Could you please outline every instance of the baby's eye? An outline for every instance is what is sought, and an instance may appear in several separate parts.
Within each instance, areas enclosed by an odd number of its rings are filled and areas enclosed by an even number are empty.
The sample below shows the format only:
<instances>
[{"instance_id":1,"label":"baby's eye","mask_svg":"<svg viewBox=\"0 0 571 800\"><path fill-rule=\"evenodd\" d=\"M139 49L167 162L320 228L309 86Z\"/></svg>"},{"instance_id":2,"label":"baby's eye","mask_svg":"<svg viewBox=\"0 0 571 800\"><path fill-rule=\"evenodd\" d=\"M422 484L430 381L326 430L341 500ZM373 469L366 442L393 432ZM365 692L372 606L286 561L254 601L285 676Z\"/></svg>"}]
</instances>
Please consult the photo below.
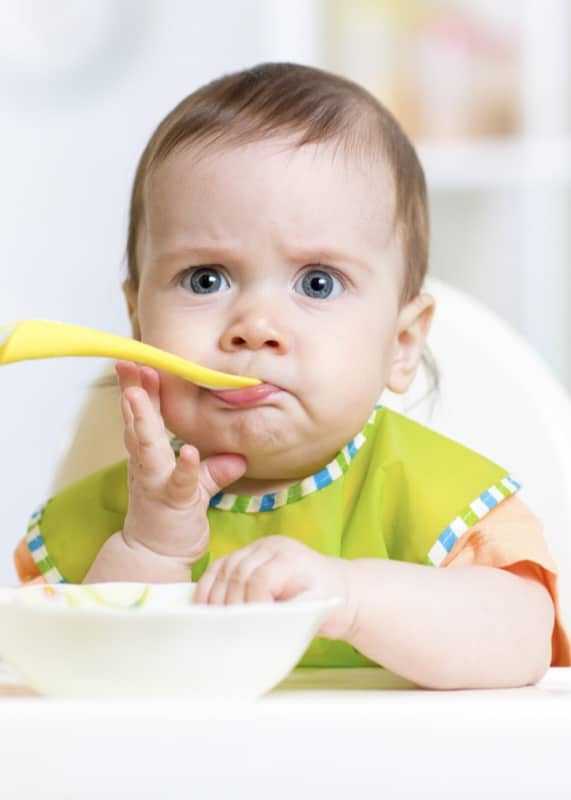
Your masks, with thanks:
<instances>
[{"instance_id":1,"label":"baby's eye","mask_svg":"<svg viewBox=\"0 0 571 800\"><path fill-rule=\"evenodd\" d=\"M319 299L326 299L338 296L344 289L342 282L333 274L327 270L312 268L304 273L294 286L297 292L297 288L301 282L301 291L309 297Z\"/></svg>"},{"instance_id":2,"label":"baby's eye","mask_svg":"<svg viewBox=\"0 0 571 800\"><path fill-rule=\"evenodd\" d=\"M224 282L229 289L229 284L225 276L218 268L209 266L195 268L183 275L180 281L182 288L187 289L197 294L204 294L217 293Z\"/></svg>"}]
</instances>

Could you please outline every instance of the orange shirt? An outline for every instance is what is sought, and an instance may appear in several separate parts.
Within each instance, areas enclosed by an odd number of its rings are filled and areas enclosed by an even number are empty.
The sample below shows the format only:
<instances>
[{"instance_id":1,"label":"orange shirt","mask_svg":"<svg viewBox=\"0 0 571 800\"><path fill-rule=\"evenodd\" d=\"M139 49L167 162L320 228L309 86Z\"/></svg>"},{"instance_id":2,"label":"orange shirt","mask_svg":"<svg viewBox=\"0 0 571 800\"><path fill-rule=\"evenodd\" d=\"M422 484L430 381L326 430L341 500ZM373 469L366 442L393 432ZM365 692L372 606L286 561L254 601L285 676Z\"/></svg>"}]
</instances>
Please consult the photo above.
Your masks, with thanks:
<instances>
[{"instance_id":1,"label":"orange shirt","mask_svg":"<svg viewBox=\"0 0 571 800\"><path fill-rule=\"evenodd\" d=\"M543 524L516 495L505 499L481 520L460 537L441 565L451 567L457 566L482 565L505 569L522 577L536 580L545 586L552 599L555 612L555 619L552 637L552 655L551 666L571 666L571 650L570 641L564 627L560 608L557 581L557 568L548 550L543 534Z\"/></svg>"}]
</instances>

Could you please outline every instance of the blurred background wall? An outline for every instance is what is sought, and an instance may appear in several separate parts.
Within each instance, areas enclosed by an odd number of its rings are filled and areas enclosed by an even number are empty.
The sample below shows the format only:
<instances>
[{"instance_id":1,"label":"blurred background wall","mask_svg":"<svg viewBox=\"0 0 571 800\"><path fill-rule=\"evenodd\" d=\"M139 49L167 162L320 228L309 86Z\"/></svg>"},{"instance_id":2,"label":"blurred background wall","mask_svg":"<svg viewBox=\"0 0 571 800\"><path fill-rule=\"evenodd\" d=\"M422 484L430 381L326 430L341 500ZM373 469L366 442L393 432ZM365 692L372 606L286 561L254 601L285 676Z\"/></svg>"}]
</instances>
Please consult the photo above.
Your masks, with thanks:
<instances>
[{"instance_id":1,"label":"blurred background wall","mask_svg":"<svg viewBox=\"0 0 571 800\"><path fill-rule=\"evenodd\" d=\"M427 173L432 205L433 273L477 297L520 331L551 366L563 384L571 386L569 242L571 151L569 100L571 13L568 0L351 0L103 0L1 0L0 13L0 322L37 317L65 320L127 335L129 331L121 292L128 197L136 162L155 125L180 99L209 78L265 60L290 60L323 66L362 82L393 110L417 145ZM25 531L30 512L45 499L87 386L100 373L103 363L89 358L16 364L0 369L0 490L3 496L0 529L0 584L14 581L10 551Z\"/></svg>"}]
</instances>

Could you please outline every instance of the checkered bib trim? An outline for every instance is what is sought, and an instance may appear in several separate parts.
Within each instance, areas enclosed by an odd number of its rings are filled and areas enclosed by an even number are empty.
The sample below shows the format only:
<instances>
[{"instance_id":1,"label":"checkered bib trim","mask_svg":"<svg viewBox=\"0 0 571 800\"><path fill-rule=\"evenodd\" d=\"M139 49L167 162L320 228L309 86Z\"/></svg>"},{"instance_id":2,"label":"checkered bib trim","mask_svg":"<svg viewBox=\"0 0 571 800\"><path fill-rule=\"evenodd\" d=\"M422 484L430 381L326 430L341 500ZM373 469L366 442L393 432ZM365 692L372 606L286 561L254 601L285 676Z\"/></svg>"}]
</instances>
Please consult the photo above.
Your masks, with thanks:
<instances>
[{"instance_id":1,"label":"checkered bib trim","mask_svg":"<svg viewBox=\"0 0 571 800\"><path fill-rule=\"evenodd\" d=\"M28 547L40 572L48 583L67 583L57 568L53 563L47 551L44 539L41 535L39 525L46 506L43 503L31 516L29 525L27 530L26 539Z\"/></svg>"},{"instance_id":2,"label":"checkered bib trim","mask_svg":"<svg viewBox=\"0 0 571 800\"><path fill-rule=\"evenodd\" d=\"M513 477L508 476L487 489L458 515L440 535L428 553L428 559L435 566L440 566L443 561L460 537L486 515L500 502L507 497L516 493L522 487Z\"/></svg>"}]
</instances>

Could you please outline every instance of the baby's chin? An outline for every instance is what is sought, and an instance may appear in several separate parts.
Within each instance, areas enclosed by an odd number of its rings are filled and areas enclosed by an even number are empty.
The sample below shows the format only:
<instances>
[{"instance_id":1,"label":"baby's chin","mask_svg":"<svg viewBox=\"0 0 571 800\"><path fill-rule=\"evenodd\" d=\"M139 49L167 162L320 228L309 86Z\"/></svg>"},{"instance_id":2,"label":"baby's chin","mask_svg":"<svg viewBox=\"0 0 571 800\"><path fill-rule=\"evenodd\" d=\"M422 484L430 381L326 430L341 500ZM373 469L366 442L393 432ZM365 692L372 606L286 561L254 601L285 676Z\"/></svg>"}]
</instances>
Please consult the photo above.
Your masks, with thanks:
<instances>
[{"instance_id":1,"label":"baby's chin","mask_svg":"<svg viewBox=\"0 0 571 800\"><path fill-rule=\"evenodd\" d=\"M346 442L337 440L335 436L323 437L303 431L298 432L292 427L274 427L268 426L258 429L251 425L235 430L226 430L212 441L204 442L203 448L197 444L202 459L221 453L234 453L244 456L247 462L247 468L244 474L238 479L236 487L228 487L224 490L230 493L252 495L278 491L301 481L305 478L314 474L328 464Z\"/></svg>"},{"instance_id":2,"label":"baby's chin","mask_svg":"<svg viewBox=\"0 0 571 800\"><path fill-rule=\"evenodd\" d=\"M199 449L202 458L219 453L235 453L245 456L250 464L256 463L265 458L279 456L291 452L291 448L299 448L307 439L308 431L298 429L293 420L284 421L283 415L274 408L264 407L253 409L238 409L224 415L219 424L210 420L202 426L176 426L178 435L182 440L194 445Z\"/></svg>"}]
</instances>

